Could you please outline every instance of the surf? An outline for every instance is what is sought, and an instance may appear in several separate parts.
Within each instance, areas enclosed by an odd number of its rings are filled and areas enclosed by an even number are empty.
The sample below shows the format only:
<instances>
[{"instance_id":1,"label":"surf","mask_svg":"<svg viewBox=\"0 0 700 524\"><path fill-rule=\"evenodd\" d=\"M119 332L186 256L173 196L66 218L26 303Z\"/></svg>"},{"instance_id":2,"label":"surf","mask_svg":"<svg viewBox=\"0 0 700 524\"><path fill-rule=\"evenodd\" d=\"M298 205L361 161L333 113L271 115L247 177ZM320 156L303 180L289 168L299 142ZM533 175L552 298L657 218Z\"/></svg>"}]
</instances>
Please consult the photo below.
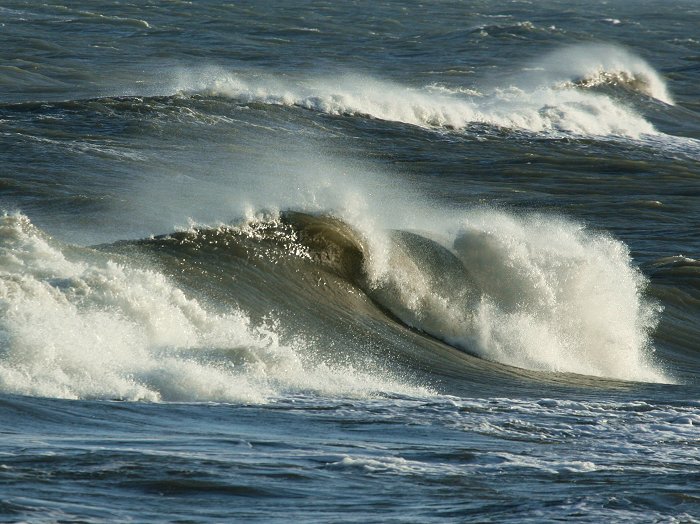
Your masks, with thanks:
<instances>
[{"instance_id":1,"label":"surf","mask_svg":"<svg viewBox=\"0 0 700 524\"><path fill-rule=\"evenodd\" d=\"M582 231L571 223L533 218L523 222L494 212L471 215L452 236L391 229L375 234L332 216L285 211L278 216L210 230L194 230L147 239L100 246L96 249L65 246L42 233L23 215L5 215L2 222L2 271L0 279L2 349L0 361L0 382L5 392L68 398L118 398L155 401L162 400L262 402L290 389L345 395L366 395L375 392L420 395L432 391L417 380L410 361L434 362L434 372L440 373L440 355L450 353L429 341L432 337L482 360L482 373L490 374L487 361L547 373L572 373L624 380L666 382L670 380L651 359L650 334L656 322L656 308L643 297L645 280L630 263L628 251L618 241ZM359 340L344 339L343 328L333 329L347 322L384 340L380 354ZM275 306L293 311L309 310L307 315L273 313ZM329 352L324 340L334 340L343 353ZM449 365L467 368L475 363L457 360Z\"/></svg>"},{"instance_id":2,"label":"surf","mask_svg":"<svg viewBox=\"0 0 700 524\"><path fill-rule=\"evenodd\" d=\"M604 234L593 234L572 223L534 215L518 219L493 211L470 213L450 235L445 231L431 234L394 230L383 236L379 257L372 252L372 241L354 242L355 250L363 252L363 271L357 283L369 297L407 325L485 359L527 369L550 372L565 372L628 380L669 381L653 361L650 336L657 323L658 306L644 296L648 280L633 266L627 247ZM317 218L314 227L320 228Z\"/></svg>"},{"instance_id":3,"label":"surf","mask_svg":"<svg viewBox=\"0 0 700 524\"><path fill-rule=\"evenodd\" d=\"M230 98L244 104L260 104L296 107L335 116L359 116L449 132L463 132L475 125L487 125L511 130L558 135L618 136L637 139L657 133L653 125L636 110L631 100L593 89L600 86L619 87L640 96L672 105L673 100L662 77L643 59L617 46L609 45L573 45L557 50L530 64L513 64L513 72L498 80L485 76L470 86L441 84L407 85L366 74L340 71L334 76L306 75L302 77L265 75L256 72L232 71L214 66L176 70L164 73L168 79L153 87L153 95L205 96Z\"/></svg>"},{"instance_id":4,"label":"surf","mask_svg":"<svg viewBox=\"0 0 700 524\"><path fill-rule=\"evenodd\" d=\"M123 244L114 247L108 256L104 251L61 244L38 229L23 215L4 215L0 222L0 386L3 393L74 399L114 399L138 401L162 401L264 403L279 396L299 392L365 398L380 394L427 395L432 390L365 359L363 365L315 358L304 337L282 339L273 318L254 321L233 300L216 306L191 296L192 289L178 285L167 275L118 253ZM206 290L212 282L205 280L198 285Z\"/></svg>"}]
</instances>

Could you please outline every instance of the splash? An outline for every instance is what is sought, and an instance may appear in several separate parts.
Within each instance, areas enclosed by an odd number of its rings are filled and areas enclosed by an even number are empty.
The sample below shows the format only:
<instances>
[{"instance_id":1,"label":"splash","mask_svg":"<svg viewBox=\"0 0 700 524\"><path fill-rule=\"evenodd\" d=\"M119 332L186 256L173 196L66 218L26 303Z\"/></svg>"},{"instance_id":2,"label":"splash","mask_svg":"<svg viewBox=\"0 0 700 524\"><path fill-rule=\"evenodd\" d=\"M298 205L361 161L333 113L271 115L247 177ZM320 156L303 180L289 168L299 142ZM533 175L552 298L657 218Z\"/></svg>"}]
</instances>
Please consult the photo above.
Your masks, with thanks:
<instances>
[{"instance_id":1,"label":"splash","mask_svg":"<svg viewBox=\"0 0 700 524\"><path fill-rule=\"evenodd\" d=\"M650 335L657 322L657 307L643 297L646 279L631 263L628 250L623 244L605 235L588 232L572 222L534 216L519 219L496 212L471 213L446 247L438 247L437 252L449 251L452 262L435 267L432 263L418 262L415 255L404 247L380 273L377 287L391 286L397 301L388 305L412 325L485 358L523 368L553 372L567 372L629 380L664 382L670 381L653 361Z\"/></svg>"},{"instance_id":2,"label":"splash","mask_svg":"<svg viewBox=\"0 0 700 524\"><path fill-rule=\"evenodd\" d=\"M658 320L658 306L644 298L646 279L632 264L626 245L604 234L591 232L570 221L537 216L513 217L499 211L470 211L441 224L438 216L423 223L441 226L424 233L394 231L389 233L364 230L351 243L346 229L340 242L332 241L327 253L348 252L348 246L364 253L365 280L359 283L374 300L408 325L486 359L522 368L550 372L565 372L634 381L665 382L671 381L653 360L650 336ZM332 239L338 225L328 218L323 235L318 221L313 225L315 238Z\"/></svg>"}]
</instances>

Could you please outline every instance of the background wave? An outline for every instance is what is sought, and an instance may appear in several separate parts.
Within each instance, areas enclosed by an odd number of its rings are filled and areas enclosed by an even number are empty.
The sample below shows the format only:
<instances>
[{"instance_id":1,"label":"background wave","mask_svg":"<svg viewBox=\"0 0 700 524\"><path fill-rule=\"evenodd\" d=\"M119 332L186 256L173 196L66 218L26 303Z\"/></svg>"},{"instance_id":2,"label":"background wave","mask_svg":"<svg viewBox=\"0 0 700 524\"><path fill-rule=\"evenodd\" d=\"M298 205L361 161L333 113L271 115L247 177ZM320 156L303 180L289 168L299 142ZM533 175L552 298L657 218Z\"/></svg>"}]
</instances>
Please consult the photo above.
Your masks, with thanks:
<instances>
[{"instance_id":1,"label":"background wave","mask_svg":"<svg viewBox=\"0 0 700 524\"><path fill-rule=\"evenodd\" d=\"M159 92L231 97L239 102L296 106L333 115L358 115L430 128L458 131L476 123L537 133L588 135L616 135L635 138L656 133L654 126L641 116L628 104L614 96L591 92L589 88L604 85L621 88L669 104L673 103L663 78L642 59L614 46L571 46L553 53L497 87L469 89L442 85L411 87L365 75L349 74L324 77L311 75L295 81L294 77L232 72L223 69L183 70Z\"/></svg>"}]
</instances>

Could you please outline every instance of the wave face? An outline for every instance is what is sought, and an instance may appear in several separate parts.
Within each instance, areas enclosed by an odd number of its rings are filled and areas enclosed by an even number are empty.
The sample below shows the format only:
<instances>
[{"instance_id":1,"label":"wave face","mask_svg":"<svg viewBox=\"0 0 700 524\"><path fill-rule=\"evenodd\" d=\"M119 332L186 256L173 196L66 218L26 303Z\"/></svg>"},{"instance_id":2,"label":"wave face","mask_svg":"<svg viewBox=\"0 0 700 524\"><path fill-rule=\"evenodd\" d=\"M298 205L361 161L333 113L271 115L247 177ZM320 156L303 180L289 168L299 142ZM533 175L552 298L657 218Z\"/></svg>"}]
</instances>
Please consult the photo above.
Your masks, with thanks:
<instances>
[{"instance_id":1,"label":"wave face","mask_svg":"<svg viewBox=\"0 0 700 524\"><path fill-rule=\"evenodd\" d=\"M427 128L458 131L474 125L486 125L535 133L605 136L609 135L635 138L656 134L654 126L615 96L592 92L589 88L601 86L616 87L673 105L664 81L656 71L639 57L613 46L571 46L550 55L495 87L476 89L440 84L432 84L416 87L403 85L360 74L342 74L331 77L307 76L296 81L293 77L231 72L223 69L183 70L159 90L157 94L170 94L174 91L184 94L229 97L241 102L300 107L332 115L360 115L387 121L404 123Z\"/></svg>"}]
</instances>

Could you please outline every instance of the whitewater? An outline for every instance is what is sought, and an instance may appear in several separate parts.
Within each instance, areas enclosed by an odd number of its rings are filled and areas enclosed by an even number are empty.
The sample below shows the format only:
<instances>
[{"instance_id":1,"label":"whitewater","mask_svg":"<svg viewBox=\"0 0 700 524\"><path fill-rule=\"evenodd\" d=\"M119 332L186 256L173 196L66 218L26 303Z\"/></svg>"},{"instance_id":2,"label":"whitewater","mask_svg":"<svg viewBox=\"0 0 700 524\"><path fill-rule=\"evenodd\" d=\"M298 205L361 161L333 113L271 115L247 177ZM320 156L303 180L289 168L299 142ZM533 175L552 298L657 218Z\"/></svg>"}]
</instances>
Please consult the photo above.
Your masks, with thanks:
<instances>
[{"instance_id":1,"label":"whitewater","mask_svg":"<svg viewBox=\"0 0 700 524\"><path fill-rule=\"evenodd\" d=\"M301 4L155 2L145 6L101 0L90 5L43 5L15 0L0 7L6 63L0 67L0 341L0 522L252 521L402 522L699 522L700 319L700 106L697 100L700 9L690 0L596 5L559 0L543 5L492 2Z\"/></svg>"}]
</instances>

